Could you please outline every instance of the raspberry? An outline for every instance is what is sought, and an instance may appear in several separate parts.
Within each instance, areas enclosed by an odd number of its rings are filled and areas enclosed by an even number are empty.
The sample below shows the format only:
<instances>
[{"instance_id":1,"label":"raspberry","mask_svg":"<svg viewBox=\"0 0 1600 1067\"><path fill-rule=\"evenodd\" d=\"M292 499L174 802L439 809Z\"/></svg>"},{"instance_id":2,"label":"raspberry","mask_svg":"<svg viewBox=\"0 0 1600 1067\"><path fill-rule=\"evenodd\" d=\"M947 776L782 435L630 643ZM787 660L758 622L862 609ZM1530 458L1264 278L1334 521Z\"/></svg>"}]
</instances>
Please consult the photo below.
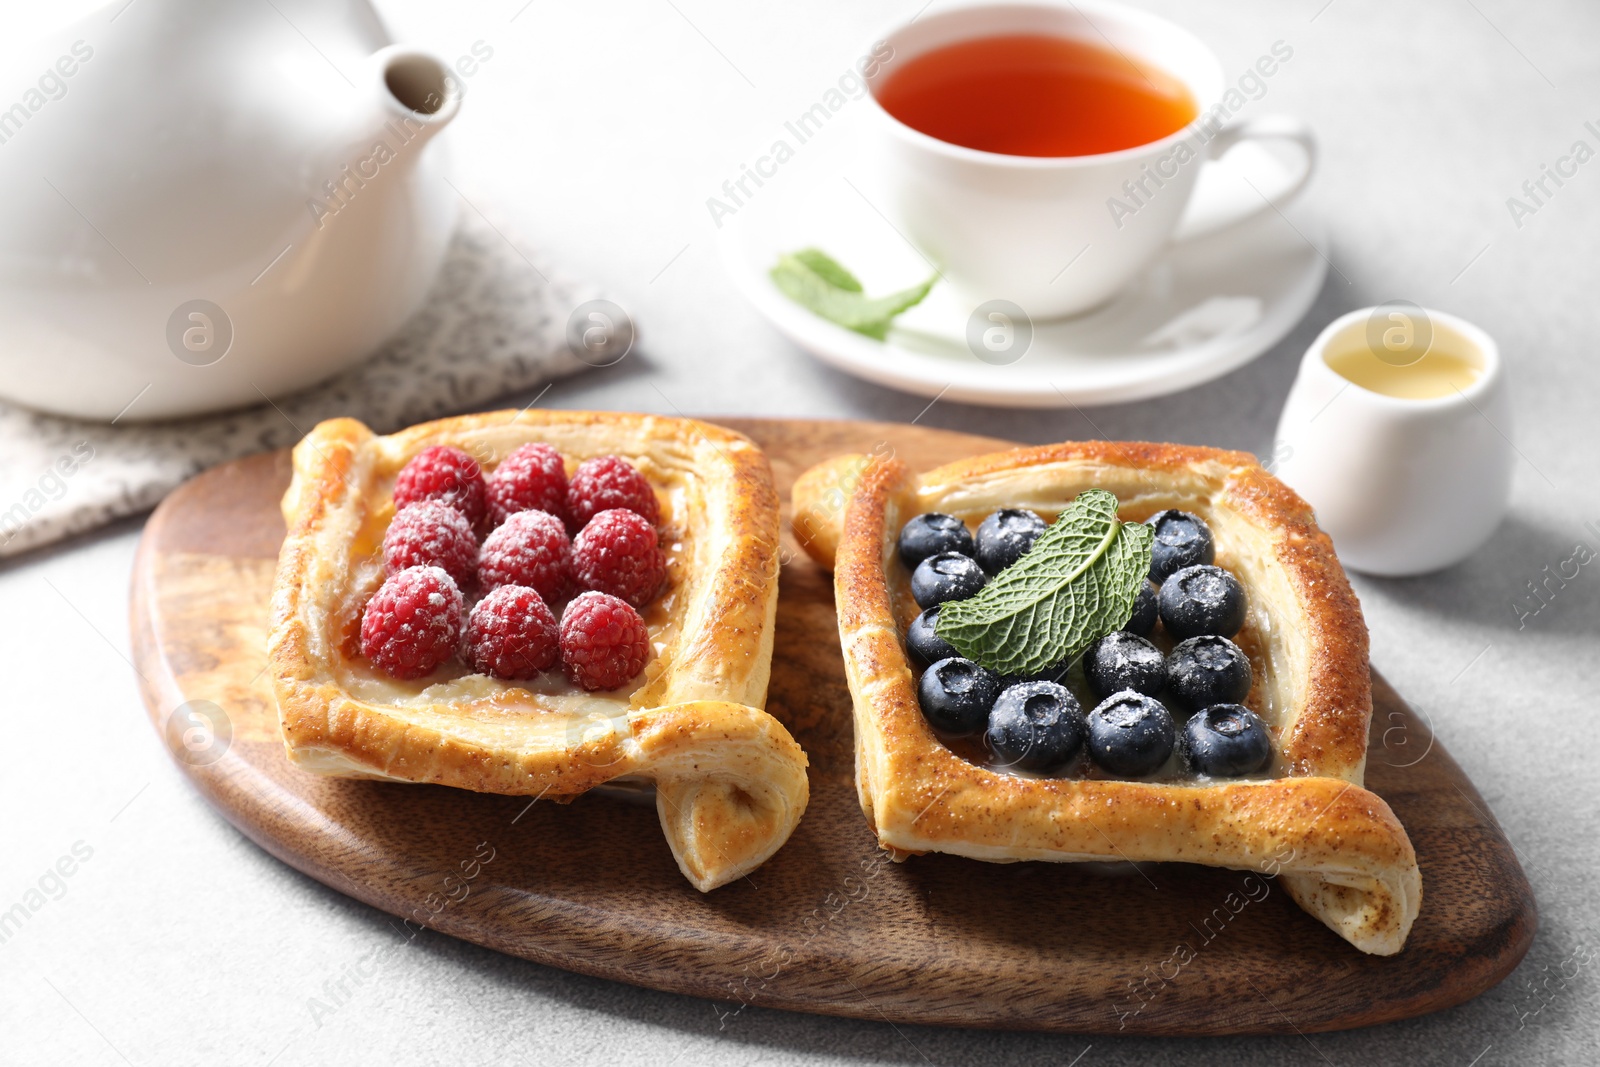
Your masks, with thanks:
<instances>
[{"instance_id":1,"label":"raspberry","mask_svg":"<svg viewBox=\"0 0 1600 1067\"><path fill-rule=\"evenodd\" d=\"M503 460L487 478L487 506L491 525L497 527L513 513L528 510L546 511L562 519L565 515L568 484L563 461L559 453L548 444L532 443L518 447Z\"/></svg>"},{"instance_id":2,"label":"raspberry","mask_svg":"<svg viewBox=\"0 0 1600 1067\"><path fill-rule=\"evenodd\" d=\"M567 496L569 527L580 531L598 512L620 508L635 512L653 525L659 520L659 506L653 490L640 472L620 456L608 455L589 459L580 464L571 478Z\"/></svg>"},{"instance_id":3,"label":"raspberry","mask_svg":"<svg viewBox=\"0 0 1600 1067\"><path fill-rule=\"evenodd\" d=\"M593 517L572 542L571 573L576 586L615 596L640 609L654 598L666 576L665 560L658 546L656 531L652 525L634 512L622 509L609 509Z\"/></svg>"},{"instance_id":4,"label":"raspberry","mask_svg":"<svg viewBox=\"0 0 1600 1067\"><path fill-rule=\"evenodd\" d=\"M463 627L464 600L457 586L444 570L436 566L420 566L403 570L386 580L364 609L361 630L361 651L373 664L395 678L405 680L420 678L452 658L459 645Z\"/></svg>"},{"instance_id":5,"label":"raspberry","mask_svg":"<svg viewBox=\"0 0 1600 1067\"><path fill-rule=\"evenodd\" d=\"M573 682L588 691L617 688L634 678L644 666L649 650L649 633L639 613L623 600L605 593L583 592L566 606L560 622L560 649L565 674Z\"/></svg>"},{"instance_id":6,"label":"raspberry","mask_svg":"<svg viewBox=\"0 0 1600 1067\"><path fill-rule=\"evenodd\" d=\"M560 650L558 622L548 606L533 588L515 585L503 585L493 591L473 608L467 626L466 640L472 665L478 672L506 679L526 679L552 667L559 661Z\"/></svg>"},{"instance_id":7,"label":"raspberry","mask_svg":"<svg viewBox=\"0 0 1600 1067\"><path fill-rule=\"evenodd\" d=\"M460 512L439 500L427 499L406 505L392 519L384 537L383 550L386 571L390 576L414 566L434 565L444 569L459 587L465 587L475 580L478 554L478 541L468 521Z\"/></svg>"},{"instance_id":8,"label":"raspberry","mask_svg":"<svg viewBox=\"0 0 1600 1067\"><path fill-rule=\"evenodd\" d=\"M476 529L483 523L486 512L484 479L479 464L463 450L447 446L429 446L416 455L405 465L396 478L393 499L397 511L409 504L422 499L437 499L461 512Z\"/></svg>"},{"instance_id":9,"label":"raspberry","mask_svg":"<svg viewBox=\"0 0 1600 1067\"><path fill-rule=\"evenodd\" d=\"M563 524L554 515L541 511L521 511L513 514L486 538L479 553L479 581L486 592L502 585L518 585L534 588L547 602L560 599L567 591L570 545Z\"/></svg>"}]
</instances>

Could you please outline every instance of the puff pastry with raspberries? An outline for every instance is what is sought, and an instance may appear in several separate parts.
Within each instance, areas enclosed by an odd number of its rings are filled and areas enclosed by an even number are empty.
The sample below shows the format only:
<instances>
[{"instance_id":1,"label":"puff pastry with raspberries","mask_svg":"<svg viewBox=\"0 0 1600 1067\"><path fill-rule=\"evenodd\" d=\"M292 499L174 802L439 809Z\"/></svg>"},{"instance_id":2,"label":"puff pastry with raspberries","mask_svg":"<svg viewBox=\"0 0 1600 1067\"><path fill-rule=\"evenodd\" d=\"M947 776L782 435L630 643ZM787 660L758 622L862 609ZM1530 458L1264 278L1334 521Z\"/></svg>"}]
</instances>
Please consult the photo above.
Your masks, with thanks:
<instances>
[{"instance_id":1,"label":"puff pastry with raspberries","mask_svg":"<svg viewBox=\"0 0 1600 1067\"><path fill-rule=\"evenodd\" d=\"M438 784L483 792L569 799L618 778L651 780L664 833L683 875L705 892L758 867L789 838L808 802L806 756L781 723L765 712L778 584L778 503L768 460L754 444L738 433L694 420L611 413L523 411L453 417L379 437L354 419L324 421L294 448L294 478L282 504L288 527L274 586L269 664L289 759L305 770L326 775ZM440 469L419 472L417 456L430 449L488 479L457 498L436 492ZM638 629L633 657L595 665L583 638L612 639L612 611ZM608 553L659 540L660 562L608 576ZM576 540L606 538L580 574L567 564L563 521ZM560 489L583 461L589 462L588 495L566 515ZM399 477L408 523L389 537ZM529 656L526 644L552 641L559 618L561 645ZM649 488L630 502L614 474ZM431 500L443 499L463 516L442 521ZM520 542L489 558L499 530ZM561 484L549 499L539 497L546 475ZM443 628L418 642L421 624Z\"/></svg>"}]
</instances>

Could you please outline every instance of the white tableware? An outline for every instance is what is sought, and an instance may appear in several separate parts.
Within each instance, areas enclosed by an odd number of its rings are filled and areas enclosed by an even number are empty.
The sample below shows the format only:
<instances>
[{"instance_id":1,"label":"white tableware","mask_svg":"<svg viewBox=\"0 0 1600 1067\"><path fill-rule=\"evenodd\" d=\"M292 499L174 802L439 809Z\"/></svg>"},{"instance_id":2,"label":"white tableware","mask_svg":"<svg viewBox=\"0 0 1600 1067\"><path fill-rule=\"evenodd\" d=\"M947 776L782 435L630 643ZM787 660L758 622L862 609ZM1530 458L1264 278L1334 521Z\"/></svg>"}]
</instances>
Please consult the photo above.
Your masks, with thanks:
<instances>
[{"instance_id":1,"label":"white tableware","mask_svg":"<svg viewBox=\"0 0 1600 1067\"><path fill-rule=\"evenodd\" d=\"M932 9L881 36L890 57L866 72L872 128L869 145L882 159L886 212L955 285L979 301L998 297L1020 306L1034 321L1080 313L1105 303L1154 262L1175 235L1180 241L1218 230L1284 203L1303 187L1315 166L1315 144L1310 129L1296 119L1272 115L1232 123L1222 101L1227 86L1216 55L1190 32L1154 15L1102 0L1063 0L1028 4L968 3ZM1009 34L1053 35L1079 39L1172 74L1188 88L1198 106L1198 117L1182 130L1145 145L1097 155L1048 158L1002 155L958 146L930 137L898 121L878 104L876 94L904 63L936 48L967 39ZM1214 201L1185 215L1196 181L1209 164L1245 142L1284 141L1299 149L1300 167L1289 179L1228 204Z\"/></svg>"},{"instance_id":2,"label":"white tableware","mask_svg":"<svg viewBox=\"0 0 1600 1067\"><path fill-rule=\"evenodd\" d=\"M99 419L150 419L255 403L310 385L366 356L398 329L427 293L453 228L457 207L435 136L456 115L462 92L457 78L442 61L417 50L392 46L368 0L120 0L10 57L6 69L38 76L8 112L0 99L0 197L7 219L0 231L0 394L50 412Z\"/></svg>"},{"instance_id":3,"label":"white tableware","mask_svg":"<svg viewBox=\"0 0 1600 1067\"><path fill-rule=\"evenodd\" d=\"M1358 571L1387 576L1414 575L1439 570L1464 560L1487 540L1505 515L1513 468L1510 408L1501 356L1493 339L1472 323L1442 312L1395 304L1349 312L1328 325L1306 353L1280 419L1275 454L1281 458L1275 472L1310 503L1344 564ZM1424 348L1462 358L1477 368L1475 380L1442 396L1411 400L1373 391L1344 378L1329 365L1328 354L1368 344L1390 329L1422 337Z\"/></svg>"},{"instance_id":4,"label":"white tableware","mask_svg":"<svg viewBox=\"0 0 1600 1067\"><path fill-rule=\"evenodd\" d=\"M1276 344L1302 318L1322 286L1328 262L1312 243L1323 239L1313 221L1288 222L1271 212L1204 237L1166 246L1148 267L1101 308L1071 319L1014 323L1010 352L989 352L981 342L1002 326L976 311L981 301L940 282L923 303L898 317L885 342L871 339L829 322L790 300L773 285L768 273L781 254L816 245L856 273L873 296L914 284L930 275L931 266L882 215L872 157L854 151L853 126L867 116L857 103L800 152L721 225L723 265L739 291L784 335L822 361L865 380L930 398L1009 407L1058 408L1126 402L1181 391L1235 370ZM1203 173L1193 201L1196 210L1234 203L1292 179L1289 169L1259 145L1243 145ZM981 346L970 344L975 324Z\"/></svg>"}]
</instances>

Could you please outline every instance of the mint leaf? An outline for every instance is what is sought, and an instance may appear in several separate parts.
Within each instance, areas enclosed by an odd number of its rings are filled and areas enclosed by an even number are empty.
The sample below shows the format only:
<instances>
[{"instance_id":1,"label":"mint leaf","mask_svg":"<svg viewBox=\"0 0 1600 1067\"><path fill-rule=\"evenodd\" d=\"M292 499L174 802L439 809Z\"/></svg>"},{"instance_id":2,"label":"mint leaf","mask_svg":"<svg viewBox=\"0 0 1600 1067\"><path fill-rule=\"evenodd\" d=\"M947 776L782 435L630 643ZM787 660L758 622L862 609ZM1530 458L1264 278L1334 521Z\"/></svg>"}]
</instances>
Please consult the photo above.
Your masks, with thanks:
<instances>
[{"instance_id":1,"label":"mint leaf","mask_svg":"<svg viewBox=\"0 0 1600 1067\"><path fill-rule=\"evenodd\" d=\"M964 656L1004 675L1031 675L1077 658L1092 641L1126 624L1150 565L1153 530L1143 523L1121 523L1117 517L1117 497L1106 490L1093 489L1082 492L1022 558L991 580L978 594L967 600L947 602L940 610L935 631Z\"/></svg>"},{"instance_id":2,"label":"mint leaf","mask_svg":"<svg viewBox=\"0 0 1600 1067\"><path fill-rule=\"evenodd\" d=\"M851 292L862 293L864 288L855 276L830 256L818 249L808 248L792 254L795 259L834 287Z\"/></svg>"},{"instance_id":3,"label":"mint leaf","mask_svg":"<svg viewBox=\"0 0 1600 1067\"><path fill-rule=\"evenodd\" d=\"M867 298L858 279L835 260L814 247L783 255L770 273L773 282L786 296L823 318L877 340L884 340L893 319L925 298L938 276L932 277L919 285L877 298Z\"/></svg>"}]
</instances>

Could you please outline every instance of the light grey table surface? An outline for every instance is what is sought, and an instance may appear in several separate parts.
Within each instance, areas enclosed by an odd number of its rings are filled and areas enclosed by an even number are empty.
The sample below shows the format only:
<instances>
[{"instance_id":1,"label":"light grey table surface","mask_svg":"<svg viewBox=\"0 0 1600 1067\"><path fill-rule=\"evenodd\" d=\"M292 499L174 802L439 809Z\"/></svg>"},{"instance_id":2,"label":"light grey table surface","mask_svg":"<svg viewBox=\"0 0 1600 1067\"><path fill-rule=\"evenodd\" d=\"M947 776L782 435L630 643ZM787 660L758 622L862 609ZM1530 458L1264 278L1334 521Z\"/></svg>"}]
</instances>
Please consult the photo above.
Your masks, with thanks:
<instances>
[{"instance_id":1,"label":"light grey table surface","mask_svg":"<svg viewBox=\"0 0 1600 1067\"><path fill-rule=\"evenodd\" d=\"M384 917L269 858L205 805L175 769L145 720L127 660L127 578L141 523L136 520L0 566L0 652L6 667L0 816L0 911L11 907L64 855L89 855L21 930L0 944L0 1064L643 1063L1403 1063L1472 1064L1593 1062L1600 1040L1597 976L1595 689L1600 580L1586 568L1522 626L1515 607L1529 582L1600 535L1595 409L1600 162L1589 162L1519 229L1505 201L1580 138L1600 148L1585 120L1600 122L1600 9L1576 0L1518 5L1507 0L1223 2L1146 4L1191 25L1237 71L1281 38L1296 54L1252 111L1283 110L1311 120L1324 148L1319 176L1288 218L1321 225L1334 269L1308 317L1285 341L1242 370L1180 396L1081 413L1021 413L935 403L921 423L1037 442L1087 436L1160 439L1265 451L1300 353L1336 313L1396 296L1467 315L1498 337L1514 377L1517 466L1512 516L1477 557L1443 574L1412 580L1355 580L1372 631L1373 662L1420 709L1481 790L1522 856L1542 910L1538 940L1519 972L1477 1001L1431 1017L1352 1033L1204 1041L947 1031L750 1009L719 1030L719 1004L561 973L431 933L396 953L334 1013L313 1017L327 983L395 937ZM830 372L788 344L737 299L719 266L706 198L765 146L785 118L806 108L882 24L911 15L920 3L761 6L714 1L412 3L382 5L397 33L454 57L481 39L495 51L475 76L454 138L459 171L496 200L549 259L606 284L639 320L644 344L621 365L555 386L540 402L557 407L911 420L927 403Z\"/></svg>"}]
</instances>

